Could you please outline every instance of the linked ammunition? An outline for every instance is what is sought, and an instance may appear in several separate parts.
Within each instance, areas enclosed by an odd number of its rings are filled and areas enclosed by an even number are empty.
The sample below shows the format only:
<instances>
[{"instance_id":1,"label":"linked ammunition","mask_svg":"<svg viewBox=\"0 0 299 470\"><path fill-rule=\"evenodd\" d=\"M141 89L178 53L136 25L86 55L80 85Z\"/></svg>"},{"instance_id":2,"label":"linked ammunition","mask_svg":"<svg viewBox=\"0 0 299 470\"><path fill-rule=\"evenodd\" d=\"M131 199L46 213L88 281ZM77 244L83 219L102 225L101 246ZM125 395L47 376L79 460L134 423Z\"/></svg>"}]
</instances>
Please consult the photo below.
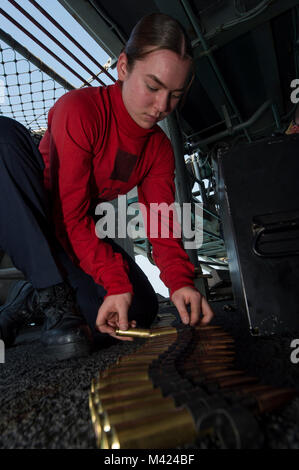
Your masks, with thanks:
<instances>
[{"instance_id":1,"label":"linked ammunition","mask_svg":"<svg viewBox=\"0 0 299 470\"><path fill-rule=\"evenodd\" d=\"M213 433L215 428L219 432L218 417L226 415L236 435L244 435L244 429L240 429L251 415L271 411L281 406L296 395L296 391L289 389L279 389L258 383L258 378L247 376L243 371L234 369L234 339L219 326L205 326L172 328L167 326L159 329L155 328L150 330L136 329L125 331L117 331L117 335L143 338L147 341L139 348L137 352L122 358L110 369L100 372L98 379L92 381L89 404L98 447L110 449L124 448L145 449L173 448L194 442L197 436L194 423L200 418L202 413L209 410L211 419L203 420L205 427L201 425L200 432ZM248 410L239 421L236 413L238 406Z\"/></svg>"},{"instance_id":2,"label":"linked ammunition","mask_svg":"<svg viewBox=\"0 0 299 470\"><path fill-rule=\"evenodd\" d=\"M161 396L156 395L155 397L151 396L141 400L128 403L128 399L125 404L122 399L120 404L119 402L109 406L101 401L96 401L94 396L90 395L90 407L92 415L93 424L96 429L96 436L98 441L102 439L103 432L108 432L111 428L112 425L128 422L141 418L145 419L149 416L160 414L162 412L173 410L175 409L175 405L172 399L165 399Z\"/></svg>"}]
</instances>

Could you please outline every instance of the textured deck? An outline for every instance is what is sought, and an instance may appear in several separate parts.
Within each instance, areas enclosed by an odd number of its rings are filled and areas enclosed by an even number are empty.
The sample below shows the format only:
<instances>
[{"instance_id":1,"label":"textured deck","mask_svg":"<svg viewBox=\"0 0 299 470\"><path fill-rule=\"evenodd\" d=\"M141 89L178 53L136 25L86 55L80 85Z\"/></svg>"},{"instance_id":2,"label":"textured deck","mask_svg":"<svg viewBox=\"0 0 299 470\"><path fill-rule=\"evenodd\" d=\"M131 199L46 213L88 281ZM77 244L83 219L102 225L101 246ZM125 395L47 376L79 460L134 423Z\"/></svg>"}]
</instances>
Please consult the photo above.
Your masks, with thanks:
<instances>
[{"instance_id":1,"label":"textured deck","mask_svg":"<svg viewBox=\"0 0 299 470\"><path fill-rule=\"evenodd\" d=\"M50 361L44 357L43 352L38 340L39 334L38 328L34 327L25 331L19 336L15 345L6 351L6 363L0 365L0 404L1 408L0 425L0 448L42 448L53 449L70 448L92 449L97 447L91 422L88 401L91 380L102 370L112 365L120 355L125 355L136 350L144 342L139 340L135 343L121 342L96 351L87 358L58 362ZM259 378L268 385L295 387L299 392L299 364L292 364L290 360L290 343L293 338L299 338L299 333L293 337L255 338L250 335L246 322L237 311L230 311L231 301L221 301L212 303L216 315L213 324L219 325L234 337L236 352L236 366ZM280 411L263 416L263 420L260 424L265 435L265 447L274 449L283 448L299 449L299 399L297 398ZM200 444L200 448L217 448L217 443L205 440ZM173 307L165 306L160 309L162 317L175 311Z\"/></svg>"}]
</instances>

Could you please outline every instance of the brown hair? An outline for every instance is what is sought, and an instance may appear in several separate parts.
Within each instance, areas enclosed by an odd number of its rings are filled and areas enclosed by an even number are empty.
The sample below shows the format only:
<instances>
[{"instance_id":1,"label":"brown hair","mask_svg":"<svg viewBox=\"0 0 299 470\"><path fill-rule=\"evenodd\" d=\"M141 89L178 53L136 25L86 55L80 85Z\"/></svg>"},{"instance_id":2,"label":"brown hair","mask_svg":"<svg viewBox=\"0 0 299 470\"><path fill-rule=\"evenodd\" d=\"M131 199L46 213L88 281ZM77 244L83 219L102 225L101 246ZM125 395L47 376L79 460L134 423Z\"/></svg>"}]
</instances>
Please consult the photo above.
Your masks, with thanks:
<instances>
[{"instance_id":1,"label":"brown hair","mask_svg":"<svg viewBox=\"0 0 299 470\"><path fill-rule=\"evenodd\" d=\"M163 13L153 13L142 18L136 25L132 31L129 39L123 51L126 53L128 61L128 67L129 71L132 69L136 60L141 60L148 54L154 51L165 49L173 51L181 57L193 59L192 45L188 36L182 25L175 19ZM149 46L153 47L148 51Z\"/></svg>"}]
</instances>

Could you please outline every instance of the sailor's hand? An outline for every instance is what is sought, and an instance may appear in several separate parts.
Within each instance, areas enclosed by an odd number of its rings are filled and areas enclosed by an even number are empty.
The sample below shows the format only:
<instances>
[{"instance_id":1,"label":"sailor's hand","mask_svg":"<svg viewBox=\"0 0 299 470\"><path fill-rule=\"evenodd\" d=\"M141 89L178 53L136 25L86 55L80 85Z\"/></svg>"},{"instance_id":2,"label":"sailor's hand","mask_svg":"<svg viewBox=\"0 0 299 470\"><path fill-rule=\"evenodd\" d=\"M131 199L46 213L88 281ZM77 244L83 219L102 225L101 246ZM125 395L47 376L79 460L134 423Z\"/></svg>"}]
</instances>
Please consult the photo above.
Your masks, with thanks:
<instances>
[{"instance_id":1,"label":"sailor's hand","mask_svg":"<svg viewBox=\"0 0 299 470\"><path fill-rule=\"evenodd\" d=\"M128 330L129 327L133 328L136 327L136 323L134 320L130 322L128 320L128 311L132 301L132 294L128 292L129 293L119 294L107 296L99 309L96 321L96 326L99 331L103 333L107 333L112 336L120 340L127 341L132 341L134 338L126 337L121 337L116 335L115 332L116 329L124 330Z\"/></svg>"},{"instance_id":2,"label":"sailor's hand","mask_svg":"<svg viewBox=\"0 0 299 470\"><path fill-rule=\"evenodd\" d=\"M205 297L196 289L188 286L189 287L184 287L177 290L172 294L171 299L178 311L182 321L184 324L194 326L200 323L201 325L207 324L210 322L214 315L213 311L207 301ZM188 313L187 309L187 305L190 305L191 309L191 314Z\"/></svg>"}]
</instances>

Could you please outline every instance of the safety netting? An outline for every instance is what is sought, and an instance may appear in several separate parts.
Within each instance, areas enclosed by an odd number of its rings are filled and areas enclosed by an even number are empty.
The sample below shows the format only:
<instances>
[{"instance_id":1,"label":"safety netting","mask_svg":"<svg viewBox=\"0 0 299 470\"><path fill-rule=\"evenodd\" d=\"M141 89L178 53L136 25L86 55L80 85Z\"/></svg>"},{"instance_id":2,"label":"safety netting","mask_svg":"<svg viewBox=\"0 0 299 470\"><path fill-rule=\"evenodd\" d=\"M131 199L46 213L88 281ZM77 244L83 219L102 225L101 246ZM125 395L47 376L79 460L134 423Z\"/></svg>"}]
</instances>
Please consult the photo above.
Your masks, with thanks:
<instances>
[{"instance_id":1,"label":"safety netting","mask_svg":"<svg viewBox=\"0 0 299 470\"><path fill-rule=\"evenodd\" d=\"M57 99L64 94L67 90L21 55L12 48L6 45L1 40L0 45L0 77L1 82L0 101L0 115L4 115L12 118L23 124L27 128L34 134L42 134L47 126L47 115L49 110Z\"/></svg>"}]
</instances>

